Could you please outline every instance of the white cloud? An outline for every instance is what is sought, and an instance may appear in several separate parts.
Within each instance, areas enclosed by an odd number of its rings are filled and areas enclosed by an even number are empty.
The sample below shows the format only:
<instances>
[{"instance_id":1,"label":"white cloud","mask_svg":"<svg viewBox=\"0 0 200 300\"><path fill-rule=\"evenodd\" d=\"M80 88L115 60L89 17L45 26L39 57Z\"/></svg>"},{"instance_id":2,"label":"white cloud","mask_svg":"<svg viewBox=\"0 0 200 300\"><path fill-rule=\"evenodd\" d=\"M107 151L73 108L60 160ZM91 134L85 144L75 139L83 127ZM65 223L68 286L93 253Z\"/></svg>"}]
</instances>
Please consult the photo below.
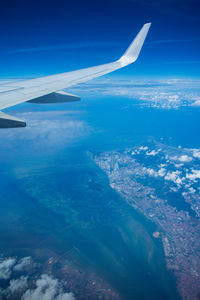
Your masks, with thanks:
<instances>
[{"instance_id":1,"label":"white cloud","mask_svg":"<svg viewBox=\"0 0 200 300\"><path fill-rule=\"evenodd\" d=\"M195 179L200 179L200 170L196 170L194 169L193 168L192 173L188 173L186 174L186 178L187 178L192 181L197 180Z\"/></svg>"},{"instance_id":2,"label":"white cloud","mask_svg":"<svg viewBox=\"0 0 200 300\"><path fill-rule=\"evenodd\" d=\"M23 147L23 152L30 149L36 149L35 154L38 154L37 150L46 152L51 151L58 151L59 147L66 147L74 142L83 138L91 132L91 128L84 121L78 120L76 118L66 111L51 111L47 112L35 112L23 113L15 114L15 116L27 121L27 127L23 128L6 129L1 132L1 139L5 141L1 148L6 147L6 149L10 148L14 149L12 151L21 151L21 147ZM26 147L24 147L24 143L26 143Z\"/></svg>"},{"instance_id":3,"label":"white cloud","mask_svg":"<svg viewBox=\"0 0 200 300\"><path fill-rule=\"evenodd\" d=\"M30 289L25 292L22 297L22 300L74 300L75 298L73 294L71 293L64 293L62 288L59 284L58 280L46 274L41 275L41 278L36 281L36 288L34 289Z\"/></svg>"},{"instance_id":4,"label":"white cloud","mask_svg":"<svg viewBox=\"0 0 200 300\"><path fill-rule=\"evenodd\" d=\"M160 164L159 166L160 168L165 167L168 165L166 164Z\"/></svg>"},{"instance_id":5,"label":"white cloud","mask_svg":"<svg viewBox=\"0 0 200 300\"><path fill-rule=\"evenodd\" d=\"M176 156L178 155L170 157L171 160L178 161L182 162L182 163L186 162L190 162L194 159L193 158L185 154L186 155Z\"/></svg>"},{"instance_id":6,"label":"white cloud","mask_svg":"<svg viewBox=\"0 0 200 300\"><path fill-rule=\"evenodd\" d=\"M161 177L165 176L166 172L166 169L164 168L162 168L158 170L158 175Z\"/></svg>"},{"instance_id":7,"label":"white cloud","mask_svg":"<svg viewBox=\"0 0 200 300\"><path fill-rule=\"evenodd\" d=\"M148 147L146 146L141 146L140 145L139 150L148 150Z\"/></svg>"},{"instance_id":8,"label":"white cloud","mask_svg":"<svg viewBox=\"0 0 200 300\"><path fill-rule=\"evenodd\" d=\"M194 100L196 101L191 105L194 106L200 106L200 97L196 97Z\"/></svg>"},{"instance_id":9,"label":"white cloud","mask_svg":"<svg viewBox=\"0 0 200 300\"><path fill-rule=\"evenodd\" d=\"M192 161L192 157L190 157L187 155L182 155L178 158L180 162L191 162Z\"/></svg>"},{"instance_id":10,"label":"white cloud","mask_svg":"<svg viewBox=\"0 0 200 300\"><path fill-rule=\"evenodd\" d=\"M142 106L150 106L156 108L163 108L167 109L174 108L178 108L182 106L188 106L196 104L196 105L200 105L200 81L192 79L167 79L159 80L161 79L149 80L148 78L143 80L136 78L130 82L130 79L124 80L110 80L103 78L105 79L99 79L90 83L83 84L69 90L73 93L81 93L85 94L89 97L99 96L100 95L119 96L140 100Z\"/></svg>"},{"instance_id":11,"label":"white cloud","mask_svg":"<svg viewBox=\"0 0 200 300\"><path fill-rule=\"evenodd\" d=\"M56 298L55 300L74 300L75 298L73 294L74 293L62 293L64 294L59 294Z\"/></svg>"},{"instance_id":12,"label":"white cloud","mask_svg":"<svg viewBox=\"0 0 200 300\"><path fill-rule=\"evenodd\" d=\"M154 156L158 154L158 152L154 150L153 150L149 152L146 152L146 155L149 156Z\"/></svg>"},{"instance_id":13,"label":"white cloud","mask_svg":"<svg viewBox=\"0 0 200 300\"><path fill-rule=\"evenodd\" d=\"M157 177L158 175L156 171L154 169L150 168L143 167L143 169L144 173L150 176Z\"/></svg>"},{"instance_id":14,"label":"white cloud","mask_svg":"<svg viewBox=\"0 0 200 300\"><path fill-rule=\"evenodd\" d=\"M34 261L30 257L24 257L18 261L16 258L0 258L0 279L8 280L8 283L6 280L6 286L3 288L0 287L0 298L5 296L8 300L14 296L18 295L18 299L25 300L75 300L73 293L69 292L64 292L63 286L63 282L53 277L46 274L40 275L31 274L24 268ZM20 277L16 278L18 273L14 271L22 271L26 272L26 277L24 274ZM30 280L31 286L35 285L35 288L31 289L28 289L29 285L28 284Z\"/></svg>"},{"instance_id":15,"label":"white cloud","mask_svg":"<svg viewBox=\"0 0 200 300\"><path fill-rule=\"evenodd\" d=\"M184 164L175 164L173 165L177 168L181 168Z\"/></svg>"},{"instance_id":16,"label":"white cloud","mask_svg":"<svg viewBox=\"0 0 200 300\"><path fill-rule=\"evenodd\" d=\"M13 293L17 292L18 290L18 292L23 289L27 286L27 277L23 276L22 276L18 279L14 279L10 281L9 286L7 290L9 291L7 292Z\"/></svg>"},{"instance_id":17,"label":"white cloud","mask_svg":"<svg viewBox=\"0 0 200 300\"><path fill-rule=\"evenodd\" d=\"M196 149L193 149L193 157L198 158L200 159L200 150Z\"/></svg>"},{"instance_id":18,"label":"white cloud","mask_svg":"<svg viewBox=\"0 0 200 300\"><path fill-rule=\"evenodd\" d=\"M197 191L192 187L191 187L188 189L189 193L193 194Z\"/></svg>"},{"instance_id":19,"label":"white cloud","mask_svg":"<svg viewBox=\"0 0 200 300\"><path fill-rule=\"evenodd\" d=\"M167 171L165 168L162 168L157 171L152 168L148 168L144 167L142 169L145 174L156 178L159 176L162 177L164 177Z\"/></svg>"},{"instance_id":20,"label":"white cloud","mask_svg":"<svg viewBox=\"0 0 200 300\"><path fill-rule=\"evenodd\" d=\"M19 263L14 266L14 270L17 271L21 271L27 266L31 264L32 260L30 256L29 257L25 257L20 260Z\"/></svg>"},{"instance_id":21,"label":"white cloud","mask_svg":"<svg viewBox=\"0 0 200 300\"><path fill-rule=\"evenodd\" d=\"M178 176L182 173L179 171L176 171L172 172L168 172L166 176L165 175L164 179L167 180L171 181L178 185L181 185L182 183L182 179Z\"/></svg>"},{"instance_id":22,"label":"white cloud","mask_svg":"<svg viewBox=\"0 0 200 300\"><path fill-rule=\"evenodd\" d=\"M12 271L12 269L15 263L16 263L16 259L12 258L8 258L0 262L0 279L5 279L5 280L10 278Z\"/></svg>"}]
</instances>

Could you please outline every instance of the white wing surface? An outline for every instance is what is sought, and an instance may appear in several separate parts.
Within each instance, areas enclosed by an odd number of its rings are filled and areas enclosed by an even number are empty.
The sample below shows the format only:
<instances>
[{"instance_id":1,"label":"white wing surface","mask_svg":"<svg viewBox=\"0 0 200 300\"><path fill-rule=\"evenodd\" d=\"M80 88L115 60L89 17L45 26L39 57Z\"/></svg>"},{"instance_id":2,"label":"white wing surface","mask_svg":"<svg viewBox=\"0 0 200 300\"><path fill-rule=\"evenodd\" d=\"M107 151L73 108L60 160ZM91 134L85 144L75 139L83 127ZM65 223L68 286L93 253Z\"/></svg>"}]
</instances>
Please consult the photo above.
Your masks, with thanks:
<instances>
[{"instance_id":1,"label":"white wing surface","mask_svg":"<svg viewBox=\"0 0 200 300\"><path fill-rule=\"evenodd\" d=\"M70 72L63 73L55 75L48 76L16 82L8 83L4 85L0 85L0 110L7 108L26 101L41 103L64 102L80 100L78 96L72 95L61 91L62 89L70 87L82 83L109 73L126 66L136 61L138 57L150 27L152 23L146 23L142 28L138 34L124 54L120 59L114 62L92 67ZM19 119L18 122L15 127L20 125ZM2 114L0 114L0 121L2 118ZM6 115L6 120L10 118ZM10 120L15 120L12 116ZM22 121L22 127L25 123Z\"/></svg>"}]
</instances>

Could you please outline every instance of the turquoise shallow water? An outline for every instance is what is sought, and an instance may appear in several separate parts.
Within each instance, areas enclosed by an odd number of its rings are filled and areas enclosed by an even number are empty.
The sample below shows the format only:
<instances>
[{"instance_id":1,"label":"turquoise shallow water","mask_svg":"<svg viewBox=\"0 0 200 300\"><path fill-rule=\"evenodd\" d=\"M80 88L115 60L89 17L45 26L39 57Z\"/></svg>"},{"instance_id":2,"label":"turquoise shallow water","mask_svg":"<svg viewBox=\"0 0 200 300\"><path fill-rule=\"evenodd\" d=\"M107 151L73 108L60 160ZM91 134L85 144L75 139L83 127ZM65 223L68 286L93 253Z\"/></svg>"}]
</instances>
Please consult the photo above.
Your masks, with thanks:
<instances>
[{"instance_id":1,"label":"turquoise shallow water","mask_svg":"<svg viewBox=\"0 0 200 300\"><path fill-rule=\"evenodd\" d=\"M1 203L1 251L11 255L31 255L36 259L45 258L42 252L50 249L71 261L80 268L87 272L94 271L107 281L123 295L125 299L132 299L133 295L137 299L149 299L149 293L156 299L167 299L171 293L171 298L176 300L173 278L166 272L161 244L157 241L153 240L151 234L155 227L127 206L117 194L110 189L106 177L93 165L79 165L72 170L59 168L55 171L50 168L47 178L45 169L40 169L40 173L9 184L11 191L8 195L5 189ZM49 254L47 251L46 259Z\"/></svg>"},{"instance_id":2,"label":"turquoise shallow water","mask_svg":"<svg viewBox=\"0 0 200 300\"><path fill-rule=\"evenodd\" d=\"M142 143L150 138L163 141L176 146L180 144L184 147L196 148L200 146L197 137L199 125L199 108L186 108L178 110L162 110L138 107L131 100L123 99L89 99L79 104L70 104L64 108L80 112L73 116L69 116L69 120L85 122L90 129L87 134L80 137L65 145L65 141L55 140L47 148L44 142L40 143L40 137L34 135L26 141L29 131L25 137L20 138L21 131L14 130L12 138L9 138L9 131L0 132L1 140L5 140L0 150L1 177L0 244L0 252L9 255L31 255L38 259L48 258L49 250L72 262L76 267L87 272L93 271L111 284L120 294L125 299L178 299L174 276L166 270L163 249L160 241L151 236L156 227L122 200L115 191L110 188L107 177L94 163L87 152L99 152L130 147ZM35 116L41 110L40 106L29 106L25 105L20 108L25 112L31 109L35 111ZM43 110L63 109L63 105L55 107L47 105Z\"/></svg>"}]
</instances>

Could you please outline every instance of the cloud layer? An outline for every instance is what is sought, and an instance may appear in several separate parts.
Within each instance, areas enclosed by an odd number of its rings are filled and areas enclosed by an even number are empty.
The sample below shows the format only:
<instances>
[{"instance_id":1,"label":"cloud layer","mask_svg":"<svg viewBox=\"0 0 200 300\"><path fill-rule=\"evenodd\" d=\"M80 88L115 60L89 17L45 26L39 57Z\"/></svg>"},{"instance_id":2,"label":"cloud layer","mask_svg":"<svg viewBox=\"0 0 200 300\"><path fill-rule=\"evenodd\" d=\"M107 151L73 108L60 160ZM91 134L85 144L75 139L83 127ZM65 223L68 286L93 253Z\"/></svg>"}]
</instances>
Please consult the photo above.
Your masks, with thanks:
<instances>
[{"instance_id":1,"label":"cloud layer","mask_svg":"<svg viewBox=\"0 0 200 300\"><path fill-rule=\"evenodd\" d=\"M62 288L59 284L58 280L46 274L42 274L40 278L36 281L36 288L34 289L29 289L23 294L22 299L23 300L36 300L40 299L41 300L73 300L75 299L72 293L64 293Z\"/></svg>"},{"instance_id":2,"label":"cloud layer","mask_svg":"<svg viewBox=\"0 0 200 300\"><path fill-rule=\"evenodd\" d=\"M126 97L135 100L140 100L140 105L145 106L149 106L157 108L164 108L168 109L173 108L178 108L184 106L200 106L200 80L194 79L180 79L176 78L174 79L156 79L152 80L146 79L139 79L131 80L133 79L113 80L101 79L94 81L90 83L83 84L71 89L72 92L77 93L82 93L90 97L99 97L99 95L110 96L122 97Z\"/></svg>"},{"instance_id":3,"label":"cloud layer","mask_svg":"<svg viewBox=\"0 0 200 300\"><path fill-rule=\"evenodd\" d=\"M12 268L16 261L14 258L7 258L9 259L1 260L0 263L0 279L9 279L11 275L12 271Z\"/></svg>"},{"instance_id":4,"label":"cloud layer","mask_svg":"<svg viewBox=\"0 0 200 300\"><path fill-rule=\"evenodd\" d=\"M33 278L29 270L35 265L31 257L25 257L21 259L14 258L10 258L0 257L0 279L4 285L5 288L0 288L0 297L6 297L6 299L11 299L34 300L75 300L73 293L64 291L64 287L62 282L55 278L51 275L45 274L35 274ZM29 269L25 270L27 266Z\"/></svg>"},{"instance_id":5,"label":"cloud layer","mask_svg":"<svg viewBox=\"0 0 200 300\"><path fill-rule=\"evenodd\" d=\"M21 151L20 148L25 153L30 150L36 149L41 151L40 153L53 151L57 151L63 147L67 147L75 142L80 140L85 137L91 132L91 128L87 124L85 121L79 120L75 113L74 114L70 112L66 111L52 111L36 112L31 112L15 113L15 116L19 117L27 122L27 127L21 128L5 129L1 130L1 138L4 142L1 146L1 152L4 148L8 149L12 148L12 151Z\"/></svg>"}]
</instances>

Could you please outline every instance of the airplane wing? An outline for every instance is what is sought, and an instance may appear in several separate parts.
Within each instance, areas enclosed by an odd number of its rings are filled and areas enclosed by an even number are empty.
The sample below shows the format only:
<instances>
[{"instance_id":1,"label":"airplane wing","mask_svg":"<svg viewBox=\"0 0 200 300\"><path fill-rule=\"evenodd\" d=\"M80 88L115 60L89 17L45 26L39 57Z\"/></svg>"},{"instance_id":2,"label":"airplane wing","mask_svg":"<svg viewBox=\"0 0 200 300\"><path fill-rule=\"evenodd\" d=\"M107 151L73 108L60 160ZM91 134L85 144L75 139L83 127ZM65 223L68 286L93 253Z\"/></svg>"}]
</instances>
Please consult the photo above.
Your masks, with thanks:
<instances>
[{"instance_id":1,"label":"airplane wing","mask_svg":"<svg viewBox=\"0 0 200 300\"><path fill-rule=\"evenodd\" d=\"M136 61L138 57L150 27L152 23L147 23L142 28L124 54L121 58L114 62L92 67L74 71L31 79L0 85L0 110L25 102L46 103L67 102L81 100L78 96L66 93L62 89L70 87L104 75L126 66ZM0 127L16 127L27 126L24 121L8 115L0 111L0 120L5 124ZM12 125L7 126L8 122Z\"/></svg>"}]
</instances>

